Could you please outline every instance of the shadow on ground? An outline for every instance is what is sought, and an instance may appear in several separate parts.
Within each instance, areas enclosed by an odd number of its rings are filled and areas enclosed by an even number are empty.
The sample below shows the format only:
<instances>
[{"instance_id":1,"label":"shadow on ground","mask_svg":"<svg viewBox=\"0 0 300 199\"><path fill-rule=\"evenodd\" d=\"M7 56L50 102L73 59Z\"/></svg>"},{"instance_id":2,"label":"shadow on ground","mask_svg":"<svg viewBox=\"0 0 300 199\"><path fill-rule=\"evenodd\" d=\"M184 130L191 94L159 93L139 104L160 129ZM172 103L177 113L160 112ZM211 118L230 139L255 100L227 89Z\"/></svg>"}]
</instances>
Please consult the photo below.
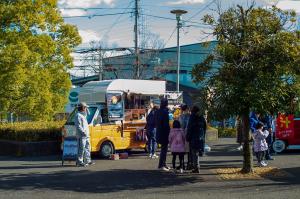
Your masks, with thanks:
<instances>
[{"instance_id":1,"label":"shadow on ground","mask_svg":"<svg viewBox=\"0 0 300 199\"><path fill-rule=\"evenodd\" d=\"M155 170L156 171L146 170L130 170L122 169L120 170L96 171L83 170L77 171L63 171L44 174L17 174L1 175L0 185L0 189L5 190L20 190L45 189L69 191L93 193L105 193L116 192L124 190L130 191L131 190L154 188L161 188L178 185L183 185L187 183L201 182L204 180L199 176L175 175L168 173Z\"/></svg>"}]
</instances>

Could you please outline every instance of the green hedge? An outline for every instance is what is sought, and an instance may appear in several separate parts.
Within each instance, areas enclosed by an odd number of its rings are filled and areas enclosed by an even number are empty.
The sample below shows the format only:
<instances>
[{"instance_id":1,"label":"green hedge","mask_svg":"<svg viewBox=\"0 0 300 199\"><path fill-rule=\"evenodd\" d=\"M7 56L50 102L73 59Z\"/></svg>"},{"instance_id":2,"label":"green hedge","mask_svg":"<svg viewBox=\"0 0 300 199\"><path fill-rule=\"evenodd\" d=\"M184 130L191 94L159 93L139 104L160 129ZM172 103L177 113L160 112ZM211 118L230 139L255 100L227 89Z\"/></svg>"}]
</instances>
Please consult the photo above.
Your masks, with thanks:
<instances>
[{"instance_id":1,"label":"green hedge","mask_svg":"<svg viewBox=\"0 0 300 199\"><path fill-rule=\"evenodd\" d=\"M236 137L236 129L234 128L218 128L218 136L221 137Z\"/></svg>"},{"instance_id":2,"label":"green hedge","mask_svg":"<svg viewBox=\"0 0 300 199\"><path fill-rule=\"evenodd\" d=\"M38 141L60 141L61 139L61 134L62 136L61 130L65 122L64 121L60 121L58 122L26 122L8 123L4 123L0 124L0 139L4 140L21 141L31 142Z\"/></svg>"}]
</instances>

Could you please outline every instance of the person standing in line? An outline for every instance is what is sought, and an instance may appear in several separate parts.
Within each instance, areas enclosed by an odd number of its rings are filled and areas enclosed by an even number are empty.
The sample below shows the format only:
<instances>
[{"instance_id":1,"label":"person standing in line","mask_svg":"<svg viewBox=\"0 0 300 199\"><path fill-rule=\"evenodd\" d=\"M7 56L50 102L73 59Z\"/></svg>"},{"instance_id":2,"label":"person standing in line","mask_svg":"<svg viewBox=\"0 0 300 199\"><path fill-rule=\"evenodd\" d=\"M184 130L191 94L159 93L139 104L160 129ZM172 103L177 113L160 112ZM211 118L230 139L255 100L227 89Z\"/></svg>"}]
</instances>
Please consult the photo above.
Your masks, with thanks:
<instances>
[{"instance_id":1,"label":"person standing in line","mask_svg":"<svg viewBox=\"0 0 300 199\"><path fill-rule=\"evenodd\" d=\"M173 157L172 159L172 163L174 171L176 171L176 156L179 156L179 160L180 164L179 169L180 169L180 173L183 173L184 163L185 145L185 137L184 130L181 128L180 123L178 120L174 120L173 125L173 127L170 132L169 137L170 149L172 153Z\"/></svg>"},{"instance_id":2,"label":"person standing in line","mask_svg":"<svg viewBox=\"0 0 300 199\"><path fill-rule=\"evenodd\" d=\"M169 171L169 169L166 164L167 153L168 149L168 140L170 131L169 120L168 104L168 100L164 98L160 100L162 101L161 102L159 110L156 111L155 116L155 121L156 133L157 141L161 146L161 150L159 160L158 169L164 170L165 171Z\"/></svg>"},{"instance_id":3,"label":"person standing in line","mask_svg":"<svg viewBox=\"0 0 300 199\"><path fill-rule=\"evenodd\" d=\"M250 128L252 133L255 133L256 129L256 125L261 121L259 120L260 114L255 112L251 112L250 115Z\"/></svg>"},{"instance_id":4,"label":"person standing in line","mask_svg":"<svg viewBox=\"0 0 300 199\"><path fill-rule=\"evenodd\" d=\"M149 157L152 158L157 158L159 157L155 154L157 146L156 137L155 119L155 113L158 109L157 105L152 102L150 104L150 108L151 108L149 113L148 114L146 118L146 130L148 138L148 143Z\"/></svg>"},{"instance_id":5,"label":"person standing in line","mask_svg":"<svg viewBox=\"0 0 300 199\"><path fill-rule=\"evenodd\" d=\"M187 132L188 120L189 122L190 114L189 109L187 105L186 104L182 104L184 105L181 105L181 113L179 117L179 121L182 129L184 130L185 135L186 137ZM188 170L192 168L191 161L191 154L189 144L186 140L185 145L185 151L187 154L187 165L186 169L188 169ZM182 169L185 169L185 165L184 168Z\"/></svg>"},{"instance_id":6,"label":"person standing in line","mask_svg":"<svg viewBox=\"0 0 300 199\"><path fill-rule=\"evenodd\" d=\"M202 153L203 146L203 141L206 127L206 123L205 119L201 114L200 116L200 111L199 107L195 106L194 105L191 111L191 115L188 123L186 139L189 142L191 150L192 162L193 168L192 172L195 173L199 173L200 171L200 167L199 160Z\"/></svg>"},{"instance_id":7,"label":"person standing in line","mask_svg":"<svg viewBox=\"0 0 300 199\"><path fill-rule=\"evenodd\" d=\"M78 106L78 112L75 117L75 122L76 132L78 143L78 154L77 165L80 166L85 166L94 164L91 160L91 154L90 149L91 151L90 138L89 127L87 119L87 110L88 106L85 102L81 102Z\"/></svg>"},{"instance_id":8,"label":"person standing in line","mask_svg":"<svg viewBox=\"0 0 300 199\"><path fill-rule=\"evenodd\" d=\"M253 133L254 141L254 151L256 154L257 159L258 163L258 166L262 166L263 167L267 166L267 162L264 161L265 157L265 153L268 149L268 145L266 141L266 137L267 138L269 134L268 130L263 130L264 128L264 124L260 122L259 122L256 127L256 130L254 134Z\"/></svg>"},{"instance_id":9,"label":"person standing in line","mask_svg":"<svg viewBox=\"0 0 300 199\"><path fill-rule=\"evenodd\" d=\"M273 129L272 128L272 120L273 120L271 115L265 115L265 116L260 118L260 120L264 125L264 130L263 128L264 132L266 129L269 133L268 137L266 139L267 145L268 143L268 148L265 152L265 159L268 160L274 160L274 159L271 155L271 151L270 151L272 146L272 142L273 138L272 133Z\"/></svg>"}]
</instances>

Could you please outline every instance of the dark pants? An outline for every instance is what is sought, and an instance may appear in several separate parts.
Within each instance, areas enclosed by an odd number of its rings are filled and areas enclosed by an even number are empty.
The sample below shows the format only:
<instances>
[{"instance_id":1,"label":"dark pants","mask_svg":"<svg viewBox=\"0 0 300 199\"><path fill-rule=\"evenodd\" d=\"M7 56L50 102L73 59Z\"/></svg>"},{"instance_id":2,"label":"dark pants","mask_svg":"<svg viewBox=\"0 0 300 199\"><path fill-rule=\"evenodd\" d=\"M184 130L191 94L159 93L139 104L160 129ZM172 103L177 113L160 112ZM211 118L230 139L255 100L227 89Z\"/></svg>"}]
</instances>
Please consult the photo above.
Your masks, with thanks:
<instances>
[{"instance_id":1,"label":"dark pants","mask_svg":"<svg viewBox=\"0 0 300 199\"><path fill-rule=\"evenodd\" d=\"M151 131L148 135L148 146L149 154L153 155L154 154L155 154L157 146L156 137L156 130L154 129L153 128L152 133Z\"/></svg>"},{"instance_id":2,"label":"dark pants","mask_svg":"<svg viewBox=\"0 0 300 199\"><path fill-rule=\"evenodd\" d=\"M168 144L161 144L161 150L159 159L159 163L158 168L166 167L166 160L168 148Z\"/></svg>"},{"instance_id":3,"label":"dark pants","mask_svg":"<svg viewBox=\"0 0 300 199\"><path fill-rule=\"evenodd\" d=\"M268 143L268 148L265 152L265 159L267 160L271 159L271 157L272 145L273 141L272 136L273 138L272 132L271 135L270 133L266 139L267 145Z\"/></svg>"},{"instance_id":4,"label":"dark pants","mask_svg":"<svg viewBox=\"0 0 300 199\"><path fill-rule=\"evenodd\" d=\"M177 155L179 156L180 168L180 169L184 169L184 152L180 152L182 153L178 152L179 153L174 152L171 154L173 155L172 162L173 168L176 169L176 159Z\"/></svg>"},{"instance_id":5,"label":"dark pants","mask_svg":"<svg viewBox=\"0 0 300 199\"><path fill-rule=\"evenodd\" d=\"M265 158L265 151L259 151L257 152L256 153L257 160L260 164L262 160L263 161Z\"/></svg>"},{"instance_id":6,"label":"dark pants","mask_svg":"<svg viewBox=\"0 0 300 199\"><path fill-rule=\"evenodd\" d=\"M200 164L199 161L200 163L201 150L192 148L191 151L191 156L193 169L198 169L200 168Z\"/></svg>"}]
</instances>

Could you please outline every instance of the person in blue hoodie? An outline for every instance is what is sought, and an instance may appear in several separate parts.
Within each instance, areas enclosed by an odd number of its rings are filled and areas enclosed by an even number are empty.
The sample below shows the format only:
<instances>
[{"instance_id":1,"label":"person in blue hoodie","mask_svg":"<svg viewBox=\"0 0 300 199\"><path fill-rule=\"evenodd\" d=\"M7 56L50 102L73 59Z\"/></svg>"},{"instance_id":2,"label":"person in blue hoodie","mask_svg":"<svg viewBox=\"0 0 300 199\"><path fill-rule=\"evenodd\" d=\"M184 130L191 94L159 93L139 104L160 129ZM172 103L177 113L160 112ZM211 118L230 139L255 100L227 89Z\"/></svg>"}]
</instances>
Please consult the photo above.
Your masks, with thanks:
<instances>
[{"instance_id":1,"label":"person in blue hoodie","mask_svg":"<svg viewBox=\"0 0 300 199\"><path fill-rule=\"evenodd\" d=\"M257 124L261 121L259 120L260 114L255 112L251 112L250 115L250 128L252 133L255 133Z\"/></svg>"}]
</instances>

